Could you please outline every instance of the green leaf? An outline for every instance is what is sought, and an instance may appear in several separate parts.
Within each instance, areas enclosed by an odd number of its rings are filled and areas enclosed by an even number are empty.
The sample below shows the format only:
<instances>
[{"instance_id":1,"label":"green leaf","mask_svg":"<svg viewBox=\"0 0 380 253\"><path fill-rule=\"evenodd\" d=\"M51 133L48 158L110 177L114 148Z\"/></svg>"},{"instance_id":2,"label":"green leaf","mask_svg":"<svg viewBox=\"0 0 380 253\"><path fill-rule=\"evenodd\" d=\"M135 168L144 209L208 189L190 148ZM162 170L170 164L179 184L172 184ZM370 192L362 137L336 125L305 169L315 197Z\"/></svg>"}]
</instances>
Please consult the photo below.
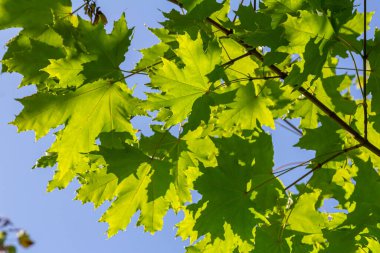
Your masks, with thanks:
<instances>
[{"instance_id":1,"label":"green leaf","mask_svg":"<svg viewBox=\"0 0 380 253\"><path fill-rule=\"evenodd\" d=\"M218 237L223 239L223 226L226 224L230 225L233 233L245 241L249 242L253 237L253 228L256 224L267 222L264 215L272 212L272 203L283 197L276 189L283 187L275 180L262 186L262 183L272 177L271 169L273 164L273 152L269 136L261 132L257 137L244 139L235 135L230 138L214 139L216 146L219 150L218 161L218 166L214 168L204 168L201 170L202 174L197 180L194 186L203 197L198 203L188 206L189 214L195 221L192 225L194 230L198 232L198 236L204 235L210 233L212 240ZM181 223L179 229L184 229L183 226L187 223ZM236 152L239 148L242 152Z\"/></svg>"},{"instance_id":2,"label":"green leaf","mask_svg":"<svg viewBox=\"0 0 380 253\"><path fill-rule=\"evenodd\" d=\"M58 59L64 56L64 52L61 49L33 39L31 39L23 34L22 34L12 40L8 45L8 51L4 56L2 61L3 67L3 71L20 73L25 76L19 86L23 86L33 84L39 85L47 83L48 74L40 70L49 65L49 59Z\"/></svg>"},{"instance_id":3,"label":"green leaf","mask_svg":"<svg viewBox=\"0 0 380 253\"><path fill-rule=\"evenodd\" d=\"M95 207L98 207L106 201L108 200L112 200L115 195L115 193L118 183L118 178L113 174L107 173L105 169L101 169L93 172L88 172L80 176L79 179L82 185L77 191L76 199L82 201L82 203L93 202Z\"/></svg>"},{"instance_id":4,"label":"green leaf","mask_svg":"<svg viewBox=\"0 0 380 253\"><path fill-rule=\"evenodd\" d=\"M139 100L131 96L130 91L125 84L120 82L114 83L108 80L101 80L87 85L67 94L56 95L40 93L21 99L20 102L24 105L24 109L16 118L12 123L18 127L18 131L22 131L31 130L35 131L37 139L47 134L51 129L64 124L66 127L57 134L57 139L49 151L58 153L58 172L55 176L49 187L50 190L56 187L64 187L70 182L77 172L84 172L87 168L83 154L95 150L95 141L101 132L109 132L114 131L123 132L127 132L134 136L134 129L130 122L131 117L143 113L139 107Z\"/></svg>"},{"instance_id":5,"label":"green leaf","mask_svg":"<svg viewBox=\"0 0 380 253\"><path fill-rule=\"evenodd\" d=\"M60 58L59 60L49 59L50 63L47 67L40 69L48 73L50 78L57 78L60 82L53 88L60 88L79 87L83 84L86 79L84 75L80 74L83 69L83 64L91 61L91 57L83 56L81 57Z\"/></svg>"},{"instance_id":6,"label":"green leaf","mask_svg":"<svg viewBox=\"0 0 380 253\"><path fill-rule=\"evenodd\" d=\"M289 243L285 240L284 235L280 234L282 229L278 224L274 224L270 226L264 225L263 226L258 228L257 231L255 239L255 247L253 251L254 252L272 253L273 252L278 253L282 253L291 252L291 247L289 247ZM286 230L285 233L286 235Z\"/></svg>"},{"instance_id":7,"label":"green leaf","mask_svg":"<svg viewBox=\"0 0 380 253\"><path fill-rule=\"evenodd\" d=\"M104 159L107 165L107 169L113 174L117 173L116 177L120 182L115 191L116 200L112 204L110 208L105 212L100 221L109 223L108 236L113 236L120 230L125 229L134 214L141 209L141 214L137 223L144 226L146 231L153 232L162 229L163 223L163 218L169 207L169 201L164 197L170 192L170 182L173 181L169 170L170 164L156 160L156 158L151 159L140 151L130 146L125 146L125 149L113 149L101 148L99 153Z\"/></svg>"},{"instance_id":8,"label":"green leaf","mask_svg":"<svg viewBox=\"0 0 380 253\"><path fill-rule=\"evenodd\" d=\"M271 24L272 19L269 15L257 12L254 10L253 6L240 6L236 13L239 17L239 21L241 22L240 27L245 30L241 32L241 38L252 47L264 46L268 46L271 48L272 52L279 47L288 43L282 36L283 31L283 27L277 27L274 29L272 29Z\"/></svg>"},{"instance_id":9,"label":"green leaf","mask_svg":"<svg viewBox=\"0 0 380 253\"><path fill-rule=\"evenodd\" d=\"M307 81L309 76L311 75L315 78L320 75L327 59L328 51L324 50L322 44L324 44L323 41L316 43L316 39L310 39L310 41L306 44L305 51L303 54L303 64L302 68L304 69L300 72L299 64L294 67L285 80L285 84L289 84L295 87L299 87L300 86Z\"/></svg>"},{"instance_id":10,"label":"green leaf","mask_svg":"<svg viewBox=\"0 0 380 253\"><path fill-rule=\"evenodd\" d=\"M260 9L262 9L264 13L270 14L272 17L272 27L276 27L279 24L286 20L286 15L289 14L296 14L298 9L302 9L305 4L305 1L301 0L263 0L265 1L260 1Z\"/></svg>"},{"instance_id":11,"label":"green leaf","mask_svg":"<svg viewBox=\"0 0 380 253\"><path fill-rule=\"evenodd\" d=\"M160 41L157 45L141 50L143 57L134 69L119 69L129 60L124 58L131 43L133 30L128 28L124 14L115 22L111 33L102 24L78 18L88 1L72 14L71 1L0 0L0 29L20 28L20 33L9 41L2 62L2 72L17 72L23 76L20 86L35 85L35 94L19 99L24 108L12 123L21 131L34 130L37 139L50 133L55 135L55 142L33 167L57 167L55 175L47 190L66 187L75 177L79 184L76 199L83 203L92 202L96 208L108 202L109 206L100 220L109 224L109 237L127 227L134 215L138 214L137 224L152 233L162 229L165 215L170 209L177 213L183 212L183 219L177 226L177 235L191 242L186 252L375 252L379 251L380 225L379 187L380 147L379 31L375 30L374 38L363 42L363 31L370 33L372 13L363 13L353 0L261 0L259 7L237 2L224 1L189 0L173 1L175 10L163 14L166 19L158 29L149 28ZM303 130L296 146L316 154L310 160L274 170L274 151L271 137L275 124L286 117L300 123L299 127ZM297 198L285 193L282 181L304 179L295 169L306 165L313 173L304 188L298 186ZM366 112L363 99L354 87L363 73L356 58L362 56L364 44L368 55ZM147 74L149 79L135 79L149 90L147 98L138 98L123 80L137 74ZM152 135L147 136L145 127L135 130L131 122L140 124L138 115L143 115L147 123L151 119ZM327 205L333 200L338 202L331 213ZM10 249L2 239L0 247ZM275 150L289 154L293 150Z\"/></svg>"},{"instance_id":12,"label":"green leaf","mask_svg":"<svg viewBox=\"0 0 380 253\"><path fill-rule=\"evenodd\" d=\"M53 22L54 15L59 18L63 18L66 16L70 16L71 10L71 2L68 0L60 0L56 1L44 0L20 0L16 2L9 0L0 0L0 9L2 14L0 17L0 29L12 28L13 27L21 27L30 30L34 29L39 30L44 27L44 26Z\"/></svg>"},{"instance_id":13,"label":"green leaf","mask_svg":"<svg viewBox=\"0 0 380 253\"><path fill-rule=\"evenodd\" d=\"M227 1L224 1L224 3L219 3L215 1L196 1L195 3L185 2L185 6L189 8L187 13L184 15L177 11L173 9L170 13L162 13L168 20L161 23L165 28L176 33L181 34L188 33L194 40L199 32L199 26L206 28L204 29L209 29L204 22L205 19L210 16L214 13L216 13L223 8Z\"/></svg>"},{"instance_id":14,"label":"green leaf","mask_svg":"<svg viewBox=\"0 0 380 253\"><path fill-rule=\"evenodd\" d=\"M310 234L318 233L322 233L322 229L324 226L324 219L321 213L316 210L316 203L320 194L320 191L314 191L316 192L302 194L297 201L297 202L290 212L288 220L289 225L289 229L305 233L312 233Z\"/></svg>"},{"instance_id":15,"label":"green leaf","mask_svg":"<svg viewBox=\"0 0 380 253\"><path fill-rule=\"evenodd\" d=\"M344 114L352 115L354 114L356 109L356 105L354 101L348 96L342 96L341 93L341 87L347 86L346 85L346 84L350 85L352 81L350 79L347 75L335 75L337 76L333 76L326 78L322 79L322 82L323 88L328 96L329 96L331 100L331 104L332 104L336 112L340 112Z\"/></svg>"},{"instance_id":16,"label":"green leaf","mask_svg":"<svg viewBox=\"0 0 380 253\"><path fill-rule=\"evenodd\" d=\"M299 142L295 145L301 148L311 150L316 150L316 157L320 160L325 160L329 156L334 154L342 150L344 143L340 136L338 132L340 128L337 124L325 116L319 118L321 123L321 126L315 129L307 129L305 134L301 138ZM324 138L329 135L329 138Z\"/></svg>"},{"instance_id":17,"label":"green leaf","mask_svg":"<svg viewBox=\"0 0 380 253\"><path fill-rule=\"evenodd\" d=\"M305 47L311 38L315 38L314 43L320 43L320 47L324 47L327 42L332 38L334 34L334 30L327 16L323 15L314 14L307 11L301 10L298 18L288 15L287 20L282 25L285 30L285 34L286 38L289 42L288 49L290 53L295 53L302 54L309 51L305 49Z\"/></svg>"},{"instance_id":18,"label":"green leaf","mask_svg":"<svg viewBox=\"0 0 380 253\"><path fill-rule=\"evenodd\" d=\"M163 59L163 66L151 76L152 82L152 86L160 90L161 94L153 93L149 93L147 98L152 109L164 107L169 107L173 114L166 122L166 126L174 125L186 119L195 101L210 91L211 84L206 75L213 71L216 65L220 63L220 50L214 43L210 43L206 52L204 50L202 40L200 36L194 41L187 35L182 35L177 38L180 47L176 51L177 56L181 58L186 67L180 68L173 62Z\"/></svg>"},{"instance_id":19,"label":"green leaf","mask_svg":"<svg viewBox=\"0 0 380 253\"><path fill-rule=\"evenodd\" d=\"M92 82L100 78L106 79L111 78L115 80L122 80L124 75L118 66L125 60L125 54L127 51L131 41L132 30L128 29L124 13L116 23L115 21L112 33L106 34L103 24L93 25L87 21L81 19L79 20L78 31L79 40L85 48L86 53L95 58L95 59L83 65L83 74L88 82Z\"/></svg>"},{"instance_id":20,"label":"green leaf","mask_svg":"<svg viewBox=\"0 0 380 253\"><path fill-rule=\"evenodd\" d=\"M268 107L274 104L270 99L262 96L255 91L255 87L252 82L244 86L242 86L237 90L235 99L233 103L227 104L227 110L223 111L219 116L219 120L218 124L228 129L234 126L243 129L252 129L264 125L273 128L275 127L272 114Z\"/></svg>"},{"instance_id":21,"label":"green leaf","mask_svg":"<svg viewBox=\"0 0 380 253\"><path fill-rule=\"evenodd\" d=\"M152 47L140 50L140 51L143 55L143 57L140 61L136 66L136 69L145 69L149 70L149 68L154 68L154 64L155 65L161 64L161 59L164 55L169 49L170 48L167 44L162 42L153 46Z\"/></svg>"}]
</instances>

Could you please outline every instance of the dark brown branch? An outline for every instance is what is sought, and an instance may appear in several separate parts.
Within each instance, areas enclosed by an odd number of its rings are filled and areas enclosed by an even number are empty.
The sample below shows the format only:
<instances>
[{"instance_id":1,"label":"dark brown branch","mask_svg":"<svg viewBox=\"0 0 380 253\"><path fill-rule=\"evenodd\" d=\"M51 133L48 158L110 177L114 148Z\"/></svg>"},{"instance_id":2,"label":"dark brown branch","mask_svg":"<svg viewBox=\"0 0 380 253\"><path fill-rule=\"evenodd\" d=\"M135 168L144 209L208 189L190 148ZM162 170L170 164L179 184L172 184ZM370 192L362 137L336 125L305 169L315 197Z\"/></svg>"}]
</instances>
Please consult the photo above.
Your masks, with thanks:
<instances>
[{"instance_id":1,"label":"dark brown branch","mask_svg":"<svg viewBox=\"0 0 380 253\"><path fill-rule=\"evenodd\" d=\"M232 33L233 35L233 31L228 29L224 27L220 24L209 17L207 17L206 20L208 22L222 32L227 36L231 35Z\"/></svg>"},{"instance_id":2,"label":"dark brown branch","mask_svg":"<svg viewBox=\"0 0 380 253\"><path fill-rule=\"evenodd\" d=\"M356 131L344 121L335 113L303 87L299 87L297 90L321 110L348 132L361 144L369 150L375 154L380 157L380 149L375 146L371 143L365 138L364 138ZM244 47L251 51L252 51L252 55L258 59L263 62L264 59L262 54L255 49L251 49L248 45L238 39L232 38ZM289 75L274 65L270 65L269 68L278 75L282 79L284 79ZM226 35L230 35L227 32ZM219 29L220 24L217 28ZM211 23L212 25L215 21Z\"/></svg>"},{"instance_id":3,"label":"dark brown branch","mask_svg":"<svg viewBox=\"0 0 380 253\"><path fill-rule=\"evenodd\" d=\"M253 54L251 53L253 52L249 51L248 52L244 54L232 59L227 62L222 64L221 66L223 67L228 66L233 64L237 61Z\"/></svg>"},{"instance_id":4,"label":"dark brown branch","mask_svg":"<svg viewBox=\"0 0 380 253\"><path fill-rule=\"evenodd\" d=\"M344 129L348 132L362 145L375 154L380 157L380 149L375 146L365 138L361 134L356 131L343 120L339 116L303 87L299 87L297 90L327 115ZM252 55L254 56L262 62L264 61L263 55L256 49L254 49L243 41L234 37L230 39L234 40L249 51L251 51ZM220 24L209 17L207 17L206 20L208 22L213 26L222 32L227 36L233 35L233 31L225 28ZM284 72L275 65L267 66L282 79L284 79L289 75L285 72ZM180 6L182 6L182 4L176 0L167 0ZM366 73L366 71L363 72Z\"/></svg>"}]
</instances>

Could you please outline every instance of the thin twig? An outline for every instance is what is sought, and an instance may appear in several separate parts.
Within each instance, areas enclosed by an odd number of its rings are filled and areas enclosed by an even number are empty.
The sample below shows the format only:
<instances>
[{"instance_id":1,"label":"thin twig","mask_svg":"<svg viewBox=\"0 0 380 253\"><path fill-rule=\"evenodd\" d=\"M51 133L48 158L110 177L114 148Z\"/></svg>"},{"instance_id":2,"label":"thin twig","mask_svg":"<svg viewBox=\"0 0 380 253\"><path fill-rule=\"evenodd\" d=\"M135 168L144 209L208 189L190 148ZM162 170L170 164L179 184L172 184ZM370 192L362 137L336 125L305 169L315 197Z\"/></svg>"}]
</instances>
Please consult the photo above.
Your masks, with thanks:
<instances>
[{"instance_id":1,"label":"thin twig","mask_svg":"<svg viewBox=\"0 0 380 253\"><path fill-rule=\"evenodd\" d=\"M281 78L278 76L265 76L261 77L253 77L239 78L231 80L225 81L227 82L222 83L214 88L213 90L215 90L221 87L231 85L229 84L236 83L241 81L245 81L262 80L276 79Z\"/></svg>"},{"instance_id":2,"label":"thin twig","mask_svg":"<svg viewBox=\"0 0 380 253\"><path fill-rule=\"evenodd\" d=\"M348 152L358 148L362 146L361 144L358 144L349 148L344 149L336 154L333 155L322 162L317 164L315 167L308 172L304 174L304 175L300 177L285 188L284 191L288 190L290 188L312 173L319 169L325 164L331 161L341 155Z\"/></svg>"},{"instance_id":3,"label":"thin twig","mask_svg":"<svg viewBox=\"0 0 380 253\"><path fill-rule=\"evenodd\" d=\"M235 12L235 15L232 21L232 23L236 23L235 22L237 18L237 12ZM241 0L240 5L239 3L239 7L243 4L244 0Z\"/></svg>"},{"instance_id":4,"label":"thin twig","mask_svg":"<svg viewBox=\"0 0 380 253\"><path fill-rule=\"evenodd\" d=\"M364 0L364 28L363 49L363 67L364 71L363 76L363 80L364 92L363 96L364 104L363 102L364 112L364 137L367 141L368 137L368 115L367 108L368 110L367 99L367 70L367 57L368 59L367 50L367 0Z\"/></svg>"},{"instance_id":5,"label":"thin twig","mask_svg":"<svg viewBox=\"0 0 380 253\"><path fill-rule=\"evenodd\" d=\"M363 145L359 144L358 145L345 149L333 156L325 160L321 166L319 168L324 164L334 159L338 156L346 152L353 150L362 146ZM285 218L284 222L283 222L279 236L280 241L281 240L283 235L283 233L291 215L294 209L295 203ZM304 191L305 191L307 186L310 181L303 186L302 193L300 192L297 197L295 201L296 203L300 197L301 196L302 196ZM291 186L289 186L283 191L285 191ZM317 168L319 164L315 167L316 168Z\"/></svg>"},{"instance_id":6,"label":"thin twig","mask_svg":"<svg viewBox=\"0 0 380 253\"><path fill-rule=\"evenodd\" d=\"M246 78L250 78L251 76L250 75L235 69L230 66L226 69L233 71L246 77Z\"/></svg>"},{"instance_id":7,"label":"thin twig","mask_svg":"<svg viewBox=\"0 0 380 253\"><path fill-rule=\"evenodd\" d=\"M246 57L252 55L252 51L248 51L248 52L235 58L231 59L227 62L222 64L221 66L224 67L231 65L232 65L237 61Z\"/></svg>"},{"instance_id":8,"label":"thin twig","mask_svg":"<svg viewBox=\"0 0 380 253\"><path fill-rule=\"evenodd\" d=\"M221 41L220 39L220 43L227 56L230 61L231 59L231 58L228 53L228 52Z\"/></svg>"},{"instance_id":9,"label":"thin twig","mask_svg":"<svg viewBox=\"0 0 380 253\"><path fill-rule=\"evenodd\" d=\"M292 162L285 164L282 165L272 170L272 171L275 175L275 173L280 173L284 170L289 169L285 167L287 167L292 165L296 165L299 166L301 164L305 164L309 162L310 161L300 161L298 162ZM284 169L282 168L286 168L287 169Z\"/></svg>"},{"instance_id":10,"label":"thin twig","mask_svg":"<svg viewBox=\"0 0 380 253\"><path fill-rule=\"evenodd\" d=\"M356 61L351 51L349 51L349 53L351 57L354 64L355 70L357 76L358 82L361 92L361 93L364 98L364 91L361 83L358 67Z\"/></svg>"},{"instance_id":11,"label":"thin twig","mask_svg":"<svg viewBox=\"0 0 380 253\"><path fill-rule=\"evenodd\" d=\"M361 51L360 51L356 48L343 38L337 35L336 37L335 37L337 41L342 42L342 44L344 44L350 52L350 49L354 51L356 53L362 57L363 55L361 53Z\"/></svg>"},{"instance_id":12,"label":"thin twig","mask_svg":"<svg viewBox=\"0 0 380 253\"><path fill-rule=\"evenodd\" d=\"M324 66L323 68L333 69L340 70L344 70L357 71L355 70L363 72L365 70L361 69L356 68L340 67L332 67ZM368 70L368 69L365 71L370 72L372 72L372 70Z\"/></svg>"},{"instance_id":13,"label":"thin twig","mask_svg":"<svg viewBox=\"0 0 380 253\"><path fill-rule=\"evenodd\" d=\"M295 126L288 120L285 118L282 120L294 130L301 136L303 136L303 134L301 130Z\"/></svg>"},{"instance_id":14,"label":"thin twig","mask_svg":"<svg viewBox=\"0 0 380 253\"><path fill-rule=\"evenodd\" d=\"M279 122L276 122L276 124L280 125L282 127L292 133L298 136L299 136L299 133L295 131L291 128Z\"/></svg>"},{"instance_id":15,"label":"thin twig","mask_svg":"<svg viewBox=\"0 0 380 253\"><path fill-rule=\"evenodd\" d=\"M87 4L85 3L83 4L76 9L69 14L72 15L79 11L81 9Z\"/></svg>"},{"instance_id":16,"label":"thin twig","mask_svg":"<svg viewBox=\"0 0 380 253\"><path fill-rule=\"evenodd\" d=\"M132 71L124 70L120 69L121 72L133 74L148 75L147 73L142 72L138 72L131 70Z\"/></svg>"}]
</instances>

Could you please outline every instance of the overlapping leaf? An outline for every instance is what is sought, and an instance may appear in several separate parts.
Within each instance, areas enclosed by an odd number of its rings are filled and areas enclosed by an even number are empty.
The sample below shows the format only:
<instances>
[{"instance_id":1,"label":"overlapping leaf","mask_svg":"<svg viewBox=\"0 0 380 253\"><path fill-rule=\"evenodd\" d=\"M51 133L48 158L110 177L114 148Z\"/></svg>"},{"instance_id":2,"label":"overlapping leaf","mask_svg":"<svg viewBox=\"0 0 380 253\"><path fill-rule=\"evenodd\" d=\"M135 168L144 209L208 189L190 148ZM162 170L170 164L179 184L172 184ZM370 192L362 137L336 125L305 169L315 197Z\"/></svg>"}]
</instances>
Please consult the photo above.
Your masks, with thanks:
<instances>
[{"instance_id":1,"label":"overlapping leaf","mask_svg":"<svg viewBox=\"0 0 380 253\"><path fill-rule=\"evenodd\" d=\"M124 83L119 82L115 83L109 80L99 80L67 94L57 95L38 93L20 100L24 106L24 110L18 115L13 123L17 126L19 131L34 130L36 134L37 139L47 134L51 129L64 124L66 127L57 134L57 139L49 151L58 153L58 171L50 185L50 188L66 186L74 177L76 172L82 171L86 166L82 154L95 149L95 140L101 132L108 132L112 131L127 132L134 136L134 130L129 120L135 115L143 113L139 107L139 100L132 97L129 90Z\"/></svg>"},{"instance_id":2,"label":"overlapping leaf","mask_svg":"<svg viewBox=\"0 0 380 253\"><path fill-rule=\"evenodd\" d=\"M273 117L271 112L267 107L274 104L270 99L263 97L257 92L256 93L254 84L250 83L245 86L240 87L236 93L236 97L233 103L227 105L227 110L221 113L219 117L219 124L227 128L230 128L235 125L242 129L252 129L258 126L265 125L274 128L274 122Z\"/></svg>"},{"instance_id":3,"label":"overlapping leaf","mask_svg":"<svg viewBox=\"0 0 380 253\"><path fill-rule=\"evenodd\" d=\"M52 24L54 16L57 18L62 18L70 16L71 10L71 4L70 0L48 1L50 0L21 0L16 2L9 0L0 0L0 9L2 14L0 17L0 29L10 28L15 27L20 27L24 28L28 30L39 30L44 29L44 26Z\"/></svg>"},{"instance_id":4,"label":"overlapping leaf","mask_svg":"<svg viewBox=\"0 0 380 253\"><path fill-rule=\"evenodd\" d=\"M149 100L152 109L156 109L164 107L169 107L173 115L166 121L166 126L171 126L185 120L190 112L195 101L209 92L212 84L206 76L213 71L220 62L220 49L211 41L206 52L204 50L202 40L199 35L196 40L192 40L189 35L182 35L177 38L180 47L176 51L177 56L180 57L185 66L180 69L174 62L163 59L163 65L158 71L151 75L152 86L160 90L161 94L153 93L149 93Z\"/></svg>"},{"instance_id":5,"label":"overlapping leaf","mask_svg":"<svg viewBox=\"0 0 380 253\"><path fill-rule=\"evenodd\" d=\"M276 180L264 185L262 183L269 179L273 178L271 170L273 163L273 152L270 137L264 133L256 133L257 136L251 139L234 136L224 139L215 139L214 141L219 149L218 164L217 168L205 168L201 170L202 174L195 183L196 188L203 197L197 204L193 204L187 207L189 211L186 215L184 221L179 224L180 234L183 237L193 237L185 228L191 226L194 231L200 236L209 234L213 242L217 238L224 239L224 225L230 226L234 236L248 243L254 238L253 229L257 224L269 222L267 219L274 211L272 203L282 200L283 196L278 190L282 188L281 184ZM236 152L239 146L240 151Z\"/></svg>"}]
</instances>

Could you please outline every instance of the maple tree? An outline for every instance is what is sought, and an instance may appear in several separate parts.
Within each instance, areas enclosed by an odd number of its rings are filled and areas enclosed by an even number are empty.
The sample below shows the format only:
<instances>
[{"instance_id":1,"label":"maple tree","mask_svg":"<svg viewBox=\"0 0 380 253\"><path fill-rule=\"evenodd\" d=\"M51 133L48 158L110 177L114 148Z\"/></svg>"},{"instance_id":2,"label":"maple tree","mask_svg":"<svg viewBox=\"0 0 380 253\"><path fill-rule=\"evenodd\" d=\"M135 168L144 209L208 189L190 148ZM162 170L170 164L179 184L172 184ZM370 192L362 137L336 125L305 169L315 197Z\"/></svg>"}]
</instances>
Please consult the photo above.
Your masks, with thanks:
<instances>
[{"instance_id":1,"label":"maple tree","mask_svg":"<svg viewBox=\"0 0 380 253\"><path fill-rule=\"evenodd\" d=\"M107 18L95 1L85 0L82 6L74 8L69 0L0 0L0 29L18 27L23 28L16 37L9 41L2 62L2 72L19 72L24 76L19 86L34 85L37 93L19 100L24 108L12 123L21 131L34 130L37 139L54 130L55 142L37 162L37 167L56 167L54 178L49 182L48 190L65 188L74 178L81 182L76 198L84 203L91 202L97 207L108 201L112 204L99 220L109 224L108 235L112 236L126 228L135 212L139 212L138 224L151 234L162 228L164 216L169 209L184 213L184 218L177 226L177 235L184 239L190 239L189 252L380 252L380 207L377 201L380 197L379 179L380 151L380 66L377 60L380 56L380 32L376 28L373 38L368 38L367 33L373 13L367 11L366 0L362 1L364 12L359 11L353 1L271 0L255 1L248 6L241 3L236 11L230 12L230 1L186 0L170 0L174 10L164 14L166 19L160 28L150 29L161 40L157 45L141 50L143 57L133 70L120 69L132 38L132 28L128 27L124 15L114 23L112 32L108 33L104 28ZM316 152L312 160L274 171L272 138L267 130L282 120L301 135L296 147ZM127 83L128 77L145 73L151 80L146 86L150 88L145 97L137 97ZM149 137L134 127L131 120L141 116L150 117L152 133ZM289 185L284 185L279 177L304 166L309 171ZM338 211L327 212L320 209L326 199L336 199ZM339 59L350 59L354 74L342 73ZM200 201L192 201L193 189L201 195ZM354 86L359 86L359 95L351 94ZM88 18L78 15L82 8ZM299 125L295 127L293 119L300 119Z\"/></svg>"}]
</instances>

